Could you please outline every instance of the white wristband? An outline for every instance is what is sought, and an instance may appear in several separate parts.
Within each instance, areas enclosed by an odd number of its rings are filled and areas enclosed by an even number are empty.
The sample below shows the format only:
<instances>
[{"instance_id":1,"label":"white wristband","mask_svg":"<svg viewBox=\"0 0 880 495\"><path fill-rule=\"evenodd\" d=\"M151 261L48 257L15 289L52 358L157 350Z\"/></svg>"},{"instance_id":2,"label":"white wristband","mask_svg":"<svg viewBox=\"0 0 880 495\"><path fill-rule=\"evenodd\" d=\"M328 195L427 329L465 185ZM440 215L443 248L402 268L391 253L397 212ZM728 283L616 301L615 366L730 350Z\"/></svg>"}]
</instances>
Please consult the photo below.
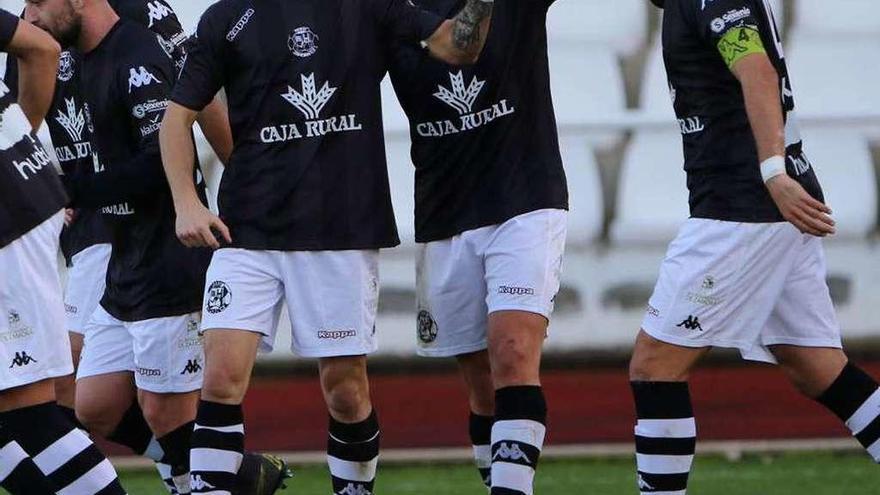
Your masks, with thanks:
<instances>
[{"instance_id":1,"label":"white wristband","mask_svg":"<svg viewBox=\"0 0 880 495\"><path fill-rule=\"evenodd\" d=\"M760 166L762 177L765 184L771 179L779 175L786 174L786 159L781 156L777 155L763 161Z\"/></svg>"}]
</instances>

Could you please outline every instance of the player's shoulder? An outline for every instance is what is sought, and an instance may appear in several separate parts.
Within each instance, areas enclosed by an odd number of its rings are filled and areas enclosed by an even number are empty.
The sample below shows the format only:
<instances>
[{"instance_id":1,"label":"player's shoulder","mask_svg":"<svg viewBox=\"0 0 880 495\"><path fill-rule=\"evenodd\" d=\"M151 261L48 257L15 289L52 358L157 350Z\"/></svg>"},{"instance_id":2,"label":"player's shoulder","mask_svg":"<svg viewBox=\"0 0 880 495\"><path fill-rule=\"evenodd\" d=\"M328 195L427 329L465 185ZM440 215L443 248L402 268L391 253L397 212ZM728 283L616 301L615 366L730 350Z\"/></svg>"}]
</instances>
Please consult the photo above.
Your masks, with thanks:
<instances>
[{"instance_id":1,"label":"player's shoulder","mask_svg":"<svg viewBox=\"0 0 880 495\"><path fill-rule=\"evenodd\" d=\"M167 70L169 74L173 74L173 62L161 44L158 35L140 24L132 21L122 20L115 43L122 48L114 51L116 65L122 70L132 66L156 66L164 72Z\"/></svg>"}]
</instances>

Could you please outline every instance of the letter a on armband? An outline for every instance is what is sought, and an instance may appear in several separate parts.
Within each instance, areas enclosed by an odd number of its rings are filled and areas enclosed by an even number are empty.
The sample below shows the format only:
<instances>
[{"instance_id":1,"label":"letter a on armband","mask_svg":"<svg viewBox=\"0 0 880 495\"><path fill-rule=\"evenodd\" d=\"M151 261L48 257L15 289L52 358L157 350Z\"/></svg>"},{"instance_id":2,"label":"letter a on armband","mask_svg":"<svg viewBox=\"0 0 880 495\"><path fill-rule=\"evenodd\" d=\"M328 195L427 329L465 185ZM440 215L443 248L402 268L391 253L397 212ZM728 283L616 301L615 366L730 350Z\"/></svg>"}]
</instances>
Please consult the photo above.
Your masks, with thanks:
<instances>
[{"instance_id":1,"label":"letter a on armband","mask_svg":"<svg viewBox=\"0 0 880 495\"><path fill-rule=\"evenodd\" d=\"M717 47L725 62L728 68L732 69L737 62L748 55L756 53L766 53L764 46L757 28L753 26L741 26L732 28L725 33L718 42Z\"/></svg>"}]
</instances>

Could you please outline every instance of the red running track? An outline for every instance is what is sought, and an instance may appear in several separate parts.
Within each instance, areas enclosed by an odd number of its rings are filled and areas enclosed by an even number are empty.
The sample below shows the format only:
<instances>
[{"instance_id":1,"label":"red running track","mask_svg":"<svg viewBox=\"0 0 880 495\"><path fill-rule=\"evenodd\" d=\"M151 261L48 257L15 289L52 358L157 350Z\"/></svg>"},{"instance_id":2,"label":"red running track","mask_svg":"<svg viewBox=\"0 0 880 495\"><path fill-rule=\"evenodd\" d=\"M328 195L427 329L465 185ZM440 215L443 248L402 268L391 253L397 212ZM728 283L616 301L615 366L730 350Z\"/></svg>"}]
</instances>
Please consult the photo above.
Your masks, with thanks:
<instances>
[{"instance_id":1,"label":"red running track","mask_svg":"<svg viewBox=\"0 0 880 495\"><path fill-rule=\"evenodd\" d=\"M747 366L710 368L698 371L690 382L701 439L786 439L848 436L848 432L835 417L815 403L797 394L777 369L769 366L751 365ZM466 422L468 412L463 388L456 374L373 376L373 392L383 430L383 447L436 447L468 445ZM631 440L634 416L626 371L613 369L600 370L579 369L568 371L552 371L544 374L544 384L550 409L548 443L626 442ZM245 408L248 448L261 450L320 450L325 448L327 416L315 378L298 377L290 379L263 379L254 383L247 398ZM869 371L880 378L880 362L864 366Z\"/></svg>"}]
</instances>

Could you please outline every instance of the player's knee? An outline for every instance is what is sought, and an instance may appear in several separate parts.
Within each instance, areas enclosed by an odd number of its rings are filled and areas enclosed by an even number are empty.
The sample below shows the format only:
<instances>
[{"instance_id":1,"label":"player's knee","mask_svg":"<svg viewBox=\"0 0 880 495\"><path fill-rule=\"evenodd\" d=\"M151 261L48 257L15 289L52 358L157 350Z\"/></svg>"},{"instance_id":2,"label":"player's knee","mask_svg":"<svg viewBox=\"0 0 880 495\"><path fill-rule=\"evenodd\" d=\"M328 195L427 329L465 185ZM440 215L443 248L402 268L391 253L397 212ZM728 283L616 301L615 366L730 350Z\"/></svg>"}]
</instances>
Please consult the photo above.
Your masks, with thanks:
<instances>
[{"instance_id":1,"label":"player's knee","mask_svg":"<svg viewBox=\"0 0 880 495\"><path fill-rule=\"evenodd\" d=\"M76 404L75 412L78 420L87 430L91 434L106 438L114 432L122 416L104 404L80 403Z\"/></svg>"},{"instance_id":2,"label":"player's knee","mask_svg":"<svg viewBox=\"0 0 880 495\"><path fill-rule=\"evenodd\" d=\"M539 359L536 359L535 352L526 343L512 339L505 339L492 353L492 376L495 383L506 386L536 382L539 372Z\"/></svg>"},{"instance_id":3,"label":"player's knee","mask_svg":"<svg viewBox=\"0 0 880 495\"><path fill-rule=\"evenodd\" d=\"M202 393L202 397L207 400L224 403L240 403L243 399L248 385L249 375L246 371L236 370L226 367L216 366L205 368L203 380Z\"/></svg>"},{"instance_id":4,"label":"player's knee","mask_svg":"<svg viewBox=\"0 0 880 495\"><path fill-rule=\"evenodd\" d=\"M368 415L371 407L369 395L368 386L360 380L351 379L336 382L329 386L325 386L325 398L328 409L333 416L339 420L347 422L352 422L360 420L363 416Z\"/></svg>"},{"instance_id":5,"label":"player's knee","mask_svg":"<svg viewBox=\"0 0 880 495\"><path fill-rule=\"evenodd\" d=\"M637 348L632 357L629 364L629 377L630 381L669 381L674 382L687 381L689 377L689 370L678 363L665 358L662 353L654 351L650 349L639 349Z\"/></svg>"}]
</instances>

